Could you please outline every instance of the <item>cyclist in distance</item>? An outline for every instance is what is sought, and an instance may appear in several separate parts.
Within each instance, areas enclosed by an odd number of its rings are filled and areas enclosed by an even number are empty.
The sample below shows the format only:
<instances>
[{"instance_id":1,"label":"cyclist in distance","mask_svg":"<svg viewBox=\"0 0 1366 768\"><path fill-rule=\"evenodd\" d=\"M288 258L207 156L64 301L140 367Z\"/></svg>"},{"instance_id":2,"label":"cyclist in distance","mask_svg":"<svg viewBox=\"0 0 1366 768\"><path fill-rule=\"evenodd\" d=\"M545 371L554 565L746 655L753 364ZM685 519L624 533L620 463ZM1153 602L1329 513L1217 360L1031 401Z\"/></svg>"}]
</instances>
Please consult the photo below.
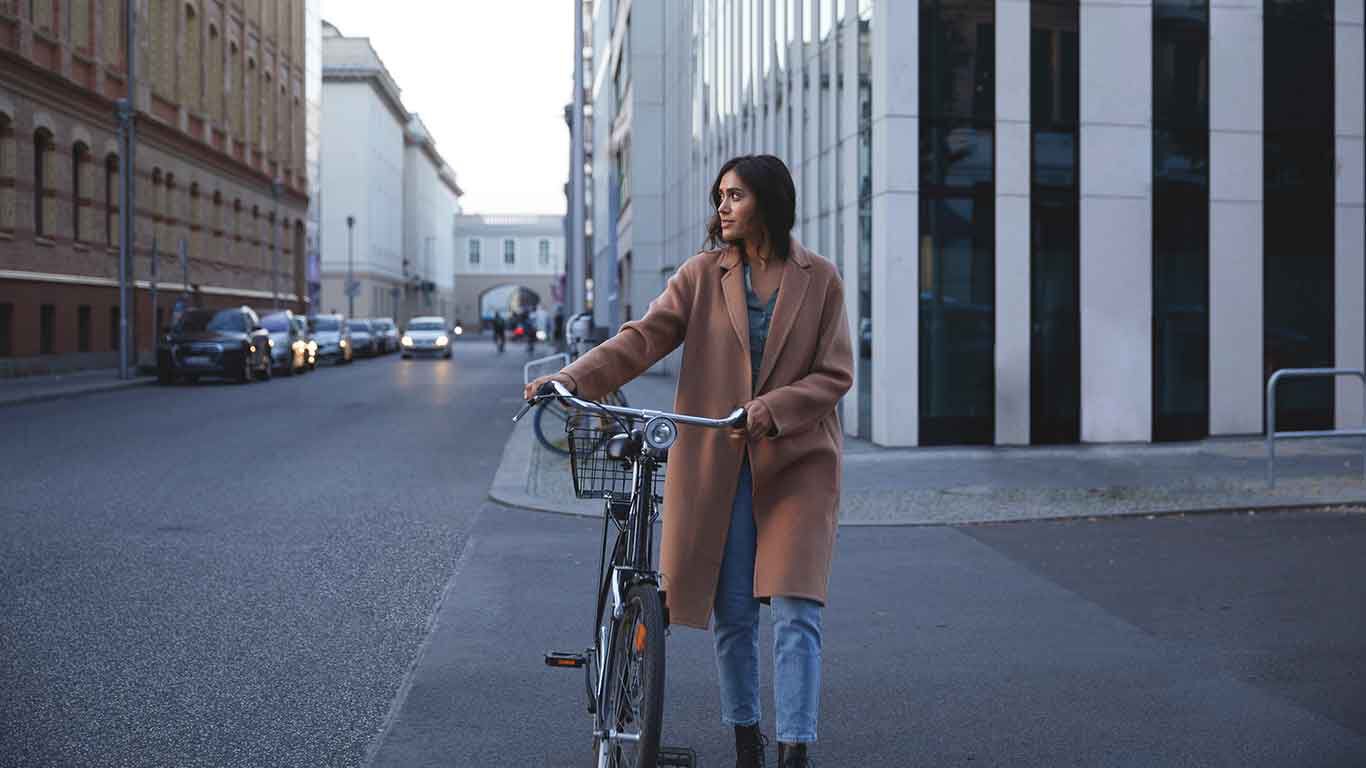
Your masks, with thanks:
<instances>
[{"instance_id":1,"label":"cyclist in distance","mask_svg":"<svg viewBox=\"0 0 1366 768\"><path fill-rule=\"evenodd\" d=\"M501 313L496 311L492 320L492 326L493 338L497 349L500 354L504 351L506 325Z\"/></svg>"},{"instance_id":2,"label":"cyclist in distance","mask_svg":"<svg viewBox=\"0 0 1366 768\"><path fill-rule=\"evenodd\" d=\"M787 167L772 155L745 155L724 163L710 190L714 214L708 225L706 249L684 262L642 319L624 324L618 333L559 372L530 382L523 393L528 399L547 381L555 379L583 398L598 399L633 379L680 345L684 346L674 411L716 417L743 403L747 416L747 428L729 432L682 426L669 456L665 483L660 571L671 623L713 630L723 722L734 727L738 766L764 766L766 739L760 730L758 649L760 602L770 602L774 633L774 684L779 768L805 768L810 744L816 741L821 668L822 616L836 535L843 436L835 407L852 383L853 360L842 283L833 264L793 239L795 188Z\"/></svg>"}]
</instances>

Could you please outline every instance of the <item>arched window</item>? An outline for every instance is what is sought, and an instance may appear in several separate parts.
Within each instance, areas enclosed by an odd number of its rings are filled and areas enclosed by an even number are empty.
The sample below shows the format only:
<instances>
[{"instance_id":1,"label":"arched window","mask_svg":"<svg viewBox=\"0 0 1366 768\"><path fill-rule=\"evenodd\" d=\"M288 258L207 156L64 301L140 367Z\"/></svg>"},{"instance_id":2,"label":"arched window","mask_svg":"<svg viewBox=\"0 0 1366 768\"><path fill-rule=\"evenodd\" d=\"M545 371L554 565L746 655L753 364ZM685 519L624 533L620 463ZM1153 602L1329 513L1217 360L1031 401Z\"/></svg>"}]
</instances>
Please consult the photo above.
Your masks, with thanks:
<instances>
[{"instance_id":1,"label":"arched window","mask_svg":"<svg viewBox=\"0 0 1366 768\"><path fill-rule=\"evenodd\" d=\"M15 228L17 203L15 185L17 174L17 147L13 130L13 120L7 115L0 112L0 232L12 234Z\"/></svg>"},{"instance_id":2,"label":"arched window","mask_svg":"<svg viewBox=\"0 0 1366 768\"><path fill-rule=\"evenodd\" d=\"M241 61L239 46L236 40L231 40L229 44L227 97L229 104L230 120L234 137L239 140L243 139L244 121L244 107L245 103L243 92Z\"/></svg>"},{"instance_id":3,"label":"arched window","mask_svg":"<svg viewBox=\"0 0 1366 768\"><path fill-rule=\"evenodd\" d=\"M224 120L223 107L223 41L217 25L211 23L208 28L208 47L207 56L208 82L205 90L207 102L206 109L212 122L221 125Z\"/></svg>"},{"instance_id":4,"label":"arched window","mask_svg":"<svg viewBox=\"0 0 1366 768\"><path fill-rule=\"evenodd\" d=\"M163 192L163 204L162 208L164 237L160 243L159 251L163 253L178 253L179 245L177 234L179 203L177 195L177 184L174 174L167 173L165 179L165 184Z\"/></svg>"},{"instance_id":5,"label":"arched window","mask_svg":"<svg viewBox=\"0 0 1366 768\"><path fill-rule=\"evenodd\" d=\"M84 199L88 196L90 191L84 181L89 159L90 151L88 146L83 142L78 142L73 145L71 166L72 190L72 240L78 242L83 240L86 234L82 226L82 222L85 212L86 203Z\"/></svg>"},{"instance_id":6,"label":"arched window","mask_svg":"<svg viewBox=\"0 0 1366 768\"><path fill-rule=\"evenodd\" d=\"M124 13L122 7L123 3L118 0L105 0L99 4L103 15L102 28L101 56L106 66L122 70L123 62L122 50L123 44L123 33Z\"/></svg>"},{"instance_id":7,"label":"arched window","mask_svg":"<svg viewBox=\"0 0 1366 768\"><path fill-rule=\"evenodd\" d=\"M202 222L201 198L199 184L196 182L192 182L189 189L189 208L185 225L188 232L188 236L191 252L201 256L206 255L205 242L203 237Z\"/></svg>"},{"instance_id":8,"label":"arched window","mask_svg":"<svg viewBox=\"0 0 1366 768\"><path fill-rule=\"evenodd\" d=\"M270 71L267 67L264 71L264 81L261 86L260 93L261 93L259 118L255 123L259 131L257 143L264 151L273 151L268 145L269 132L272 124L273 79Z\"/></svg>"},{"instance_id":9,"label":"arched window","mask_svg":"<svg viewBox=\"0 0 1366 768\"><path fill-rule=\"evenodd\" d=\"M181 79L180 96L183 103L194 111L202 111L204 106L203 90L201 80L201 69L204 64L200 51L200 32L199 16L193 4L187 3L183 6L184 26L184 38L183 57L178 68Z\"/></svg>"},{"instance_id":10,"label":"arched window","mask_svg":"<svg viewBox=\"0 0 1366 768\"><path fill-rule=\"evenodd\" d=\"M242 238L241 221L242 208L243 208L240 198L234 200L233 209L232 232L232 240L240 242Z\"/></svg>"},{"instance_id":11,"label":"arched window","mask_svg":"<svg viewBox=\"0 0 1366 768\"><path fill-rule=\"evenodd\" d=\"M68 0L63 5L67 8L70 37L73 46L85 53L92 52L91 0Z\"/></svg>"},{"instance_id":12,"label":"arched window","mask_svg":"<svg viewBox=\"0 0 1366 768\"><path fill-rule=\"evenodd\" d=\"M39 237L49 237L55 228L55 210L47 198L53 179L52 169L54 153L54 142L52 133L45 128L40 128L35 131L33 139L34 152L33 199L34 225L35 235Z\"/></svg>"},{"instance_id":13,"label":"arched window","mask_svg":"<svg viewBox=\"0 0 1366 768\"><path fill-rule=\"evenodd\" d=\"M120 188L119 179L119 162L118 155L111 153L106 156L105 165L104 193L105 205L105 241L108 246L114 246L118 244L118 217Z\"/></svg>"}]
</instances>

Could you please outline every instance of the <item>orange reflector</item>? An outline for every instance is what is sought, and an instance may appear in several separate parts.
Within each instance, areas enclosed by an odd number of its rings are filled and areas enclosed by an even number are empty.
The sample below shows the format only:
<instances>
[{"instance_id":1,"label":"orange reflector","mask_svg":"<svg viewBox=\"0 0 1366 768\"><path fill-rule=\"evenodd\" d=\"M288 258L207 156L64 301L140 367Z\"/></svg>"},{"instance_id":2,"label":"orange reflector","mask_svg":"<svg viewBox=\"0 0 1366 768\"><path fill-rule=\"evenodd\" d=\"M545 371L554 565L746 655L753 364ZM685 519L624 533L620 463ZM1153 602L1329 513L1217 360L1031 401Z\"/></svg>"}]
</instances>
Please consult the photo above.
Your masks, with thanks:
<instances>
[{"instance_id":1,"label":"orange reflector","mask_svg":"<svg viewBox=\"0 0 1366 768\"><path fill-rule=\"evenodd\" d=\"M646 632L647 632L645 624L639 624L636 628L634 643L636 653L643 653L645 649Z\"/></svg>"},{"instance_id":2,"label":"orange reflector","mask_svg":"<svg viewBox=\"0 0 1366 768\"><path fill-rule=\"evenodd\" d=\"M576 660L572 659L557 659L556 664L560 666L569 666L571 667L576 665Z\"/></svg>"}]
</instances>

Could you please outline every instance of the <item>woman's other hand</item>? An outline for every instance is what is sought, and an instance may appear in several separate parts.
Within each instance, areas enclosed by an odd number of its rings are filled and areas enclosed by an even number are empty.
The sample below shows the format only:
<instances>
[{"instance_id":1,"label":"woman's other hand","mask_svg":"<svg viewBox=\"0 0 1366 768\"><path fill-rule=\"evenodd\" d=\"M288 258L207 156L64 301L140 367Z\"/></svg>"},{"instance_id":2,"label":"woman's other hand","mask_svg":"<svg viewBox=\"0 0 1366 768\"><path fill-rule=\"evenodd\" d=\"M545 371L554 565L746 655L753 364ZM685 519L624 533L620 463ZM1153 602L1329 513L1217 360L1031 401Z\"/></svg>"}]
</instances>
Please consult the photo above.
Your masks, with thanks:
<instances>
[{"instance_id":1,"label":"woman's other hand","mask_svg":"<svg viewBox=\"0 0 1366 768\"><path fill-rule=\"evenodd\" d=\"M575 391L576 385L572 378L562 373L557 373L540 377L525 385L524 392L524 400L529 402L541 388L542 386L551 381L557 381L571 392Z\"/></svg>"},{"instance_id":2,"label":"woman's other hand","mask_svg":"<svg viewBox=\"0 0 1366 768\"><path fill-rule=\"evenodd\" d=\"M750 439L756 439L770 437L775 427L772 415L767 405L762 400L754 399L745 405L746 415L746 431Z\"/></svg>"}]
</instances>

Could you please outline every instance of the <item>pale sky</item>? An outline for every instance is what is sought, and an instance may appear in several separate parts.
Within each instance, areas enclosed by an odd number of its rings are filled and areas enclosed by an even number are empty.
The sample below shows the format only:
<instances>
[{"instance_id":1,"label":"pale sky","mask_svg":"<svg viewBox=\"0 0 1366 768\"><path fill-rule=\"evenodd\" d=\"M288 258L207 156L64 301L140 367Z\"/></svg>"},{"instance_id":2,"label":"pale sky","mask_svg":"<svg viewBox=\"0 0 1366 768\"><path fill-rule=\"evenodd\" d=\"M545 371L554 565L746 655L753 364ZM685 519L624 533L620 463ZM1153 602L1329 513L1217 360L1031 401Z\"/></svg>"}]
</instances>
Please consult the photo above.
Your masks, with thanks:
<instances>
[{"instance_id":1,"label":"pale sky","mask_svg":"<svg viewBox=\"0 0 1366 768\"><path fill-rule=\"evenodd\" d=\"M563 214L566 208L563 188L568 172L569 138L562 111L573 93L573 2L569 0L322 0L322 17L349 37L367 37L399 86L405 108L420 115L435 139L438 150L455 172L463 192L461 203L465 213L508 213Z\"/></svg>"}]
</instances>

